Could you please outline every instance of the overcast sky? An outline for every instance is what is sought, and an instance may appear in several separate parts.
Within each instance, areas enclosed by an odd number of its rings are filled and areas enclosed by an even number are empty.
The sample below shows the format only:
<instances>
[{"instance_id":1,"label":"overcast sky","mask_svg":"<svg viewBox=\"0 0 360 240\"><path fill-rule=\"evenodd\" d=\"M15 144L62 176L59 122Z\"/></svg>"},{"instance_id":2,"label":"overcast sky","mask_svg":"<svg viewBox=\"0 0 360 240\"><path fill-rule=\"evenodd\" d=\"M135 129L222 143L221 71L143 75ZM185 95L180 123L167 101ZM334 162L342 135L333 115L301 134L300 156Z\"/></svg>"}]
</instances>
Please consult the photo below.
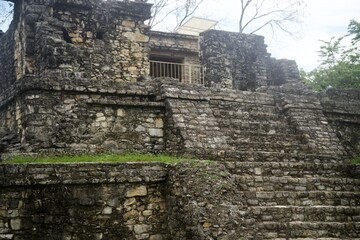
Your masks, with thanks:
<instances>
[{"instance_id":1,"label":"overcast sky","mask_svg":"<svg viewBox=\"0 0 360 240\"><path fill-rule=\"evenodd\" d=\"M304 0L306 4L304 11L303 24L297 29L299 33L297 38L293 38L280 33L273 34L269 31L263 31L256 33L265 36L265 41L268 46L268 50L275 58L284 58L296 60L300 68L304 68L307 72L318 66L318 51L321 44L318 40L329 40L333 36L341 36L347 33L347 27L351 19L360 21L360 0L343 0L339 1L331 0ZM205 0L196 12L195 16L207 18L220 21L219 29L230 31L238 31L238 24L240 4L240 0ZM171 26L171 21L166 21L166 24ZM266 1L272 4L271 0ZM172 27L167 28L172 30Z\"/></svg>"},{"instance_id":2,"label":"overcast sky","mask_svg":"<svg viewBox=\"0 0 360 240\"><path fill-rule=\"evenodd\" d=\"M295 39L283 34L275 34L275 36L270 32L263 31L258 33L265 36L265 41L268 46L268 52L272 53L272 57L292 59L297 61L298 65L308 71L318 66L318 51L321 44L318 40L329 40L333 36L341 36L347 33L347 28L350 18L360 22L360 0L343 0L339 1L331 0L305 0L306 4L304 11L303 23L299 29L299 37ZM220 20L221 23L219 27L224 30L233 31L237 31L240 5L240 0L205 0L206 3L201 6L196 14L200 17L206 17L215 20Z\"/></svg>"},{"instance_id":3,"label":"overcast sky","mask_svg":"<svg viewBox=\"0 0 360 240\"><path fill-rule=\"evenodd\" d=\"M352 19L360 22L360 0L305 0L307 5L305 9L304 21L299 31L299 38L295 39L278 33L274 36L269 32L264 31L258 33L265 36L265 40L268 47L268 52L272 53L272 57L292 59L297 61L298 65L308 71L314 69L318 64L318 58L317 54L320 44L319 40L328 40L333 36L341 36L346 34L348 22ZM215 20L220 20L220 24L218 28L229 31L238 31L238 25L239 12L240 4L240 0L204 0L204 4L199 8L195 16L204 17ZM169 25L166 29L172 29L171 20L165 22ZM0 29L5 29L0 26Z\"/></svg>"}]
</instances>

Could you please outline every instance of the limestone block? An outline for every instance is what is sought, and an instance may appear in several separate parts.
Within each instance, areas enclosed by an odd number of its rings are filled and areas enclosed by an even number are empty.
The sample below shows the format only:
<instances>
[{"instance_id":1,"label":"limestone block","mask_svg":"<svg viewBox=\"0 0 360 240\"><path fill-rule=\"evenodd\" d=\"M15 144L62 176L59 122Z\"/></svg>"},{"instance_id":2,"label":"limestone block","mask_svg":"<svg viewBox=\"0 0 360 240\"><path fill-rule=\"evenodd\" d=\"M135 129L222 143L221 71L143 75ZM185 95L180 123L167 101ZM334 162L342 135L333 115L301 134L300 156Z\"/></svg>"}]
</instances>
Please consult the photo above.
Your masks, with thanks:
<instances>
[{"instance_id":1,"label":"limestone block","mask_svg":"<svg viewBox=\"0 0 360 240\"><path fill-rule=\"evenodd\" d=\"M146 35L140 33L134 32L128 32L124 33L124 36L130 40L130 41L139 42L147 42L149 41L149 37Z\"/></svg>"},{"instance_id":2,"label":"limestone block","mask_svg":"<svg viewBox=\"0 0 360 240\"><path fill-rule=\"evenodd\" d=\"M136 198L132 197L133 198L129 198L125 200L124 205L125 206L129 206L135 204L136 204Z\"/></svg>"},{"instance_id":3,"label":"limestone block","mask_svg":"<svg viewBox=\"0 0 360 240\"><path fill-rule=\"evenodd\" d=\"M12 234L0 234L0 239L9 240L13 239L14 235Z\"/></svg>"},{"instance_id":4,"label":"limestone block","mask_svg":"<svg viewBox=\"0 0 360 240\"><path fill-rule=\"evenodd\" d=\"M149 216L153 214L152 210L146 210L142 212L143 216Z\"/></svg>"},{"instance_id":5,"label":"limestone block","mask_svg":"<svg viewBox=\"0 0 360 240\"><path fill-rule=\"evenodd\" d=\"M134 28L135 26L135 22L133 21L127 20L123 20L122 22L122 26L130 28Z\"/></svg>"},{"instance_id":6,"label":"limestone block","mask_svg":"<svg viewBox=\"0 0 360 240\"><path fill-rule=\"evenodd\" d=\"M117 108L117 115L118 117L122 117L126 116L126 113L124 109L123 108L119 108L118 110Z\"/></svg>"},{"instance_id":7,"label":"limestone block","mask_svg":"<svg viewBox=\"0 0 360 240\"><path fill-rule=\"evenodd\" d=\"M164 126L163 119L161 118L156 118L155 123L155 127L159 128L163 128Z\"/></svg>"},{"instance_id":8,"label":"limestone block","mask_svg":"<svg viewBox=\"0 0 360 240\"><path fill-rule=\"evenodd\" d=\"M150 240L163 240L163 239L162 235L151 235L149 239Z\"/></svg>"},{"instance_id":9,"label":"limestone block","mask_svg":"<svg viewBox=\"0 0 360 240\"><path fill-rule=\"evenodd\" d=\"M144 240L149 238L149 234L139 234L141 235L137 235L135 236L137 240Z\"/></svg>"},{"instance_id":10,"label":"limestone block","mask_svg":"<svg viewBox=\"0 0 360 240\"><path fill-rule=\"evenodd\" d=\"M134 226L134 232L137 234L141 234L146 233L152 230L152 226L147 224L138 224Z\"/></svg>"},{"instance_id":11,"label":"limestone block","mask_svg":"<svg viewBox=\"0 0 360 240\"><path fill-rule=\"evenodd\" d=\"M126 193L126 197L130 197L128 198L139 196L146 196L147 194L147 190L146 186L139 186L128 190Z\"/></svg>"},{"instance_id":12,"label":"limestone block","mask_svg":"<svg viewBox=\"0 0 360 240\"><path fill-rule=\"evenodd\" d=\"M144 132L146 129L142 126L140 125L136 127L135 130L137 132Z\"/></svg>"},{"instance_id":13,"label":"limestone block","mask_svg":"<svg viewBox=\"0 0 360 240\"><path fill-rule=\"evenodd\" d=\"M102 212L102 214L108 215L112 214L112 208L107 206L107 207L104 208Z\"/></svg>"},{"instance_id":14,"label":"limestone block","mask_svg":"<svg viewBox=\"0 0 360 240\"><path fill-rule=\"evenodd\" d=\"M18 219L11 219L10 221L10 225L12 230L20 230L21 228L21 219L17 218Z\"/></svg>"},{"instance_id":15,"label":"limestone block","mask_svg":"<svg viewBox=\"0 0 360 240\"><path fill-rule=\"evenodd\" d=\"M134 210L131 210L127 212L123 215L123 217L126 221L132 219L137 218L139 214L138 211Z\"/></svg>"},{"instance_id":16,"label":"limestone block","mask_svg":"<svg viewBox=\"0 0 360 240\"><path fill-rule=\"evenodd\" d=\"M148 130L150 131L149 132L150 136L159 137L163 137L163 130L161 129L156 129L152 128Z\"/></svg>"}]
</instances>

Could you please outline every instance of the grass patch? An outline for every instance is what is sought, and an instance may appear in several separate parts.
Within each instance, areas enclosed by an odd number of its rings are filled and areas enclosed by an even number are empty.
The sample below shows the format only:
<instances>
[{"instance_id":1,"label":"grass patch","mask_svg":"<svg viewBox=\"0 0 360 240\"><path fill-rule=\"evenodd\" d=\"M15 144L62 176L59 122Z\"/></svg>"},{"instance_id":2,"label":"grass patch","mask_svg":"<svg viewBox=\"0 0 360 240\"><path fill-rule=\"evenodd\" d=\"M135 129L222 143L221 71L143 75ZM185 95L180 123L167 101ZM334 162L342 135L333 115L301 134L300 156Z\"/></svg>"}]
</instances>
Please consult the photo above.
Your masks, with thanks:
<instances>
[{"instance_id":1,"label":"grass patch","mask_svg":"<svg viewBox=\"0 0 360 240\"><path fill-rule=\"evenodd\" d=\"M355 157L351 160L351 163L356 164L360 164L360 155Z\"/></svg>"},{"instance_id":2,"label":"grass patch","mask_svg":"<svg viewBox=\"0 0 360 240\"><path fill-rule=\"evenodd\" d=\"M4 161L4 163L69 163L92 162L151 162L174 163L183 161L187 161L191 160L162 154L156 155L149 154L129 153L123 154L91 154L75 155L53 156L15 156L14 158Z\"/></svg>"}]
</instances>

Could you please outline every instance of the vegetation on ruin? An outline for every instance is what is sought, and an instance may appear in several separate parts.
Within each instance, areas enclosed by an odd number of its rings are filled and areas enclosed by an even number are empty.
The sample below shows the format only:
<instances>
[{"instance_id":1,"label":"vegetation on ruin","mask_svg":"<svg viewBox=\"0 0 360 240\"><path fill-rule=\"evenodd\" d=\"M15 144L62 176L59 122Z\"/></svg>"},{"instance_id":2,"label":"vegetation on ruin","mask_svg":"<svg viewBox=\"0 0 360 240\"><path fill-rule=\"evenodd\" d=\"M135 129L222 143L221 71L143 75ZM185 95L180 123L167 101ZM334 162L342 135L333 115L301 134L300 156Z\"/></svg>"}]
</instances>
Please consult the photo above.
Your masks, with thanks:
<instances>
[{"instance_id":1,"label":"vegetation on ruin","mask_svg":"<svg viewBox=\"0 0 360 240\"><path fill-rule=\"evenodd\" d=\"M302 71L301 74L302 78L308 86L316 90L323 90L331 87L344 89L349 88L355 88L360 89L360 22L353 20L351 20L348 26L348 34L338 38L333 37L328 41L321 41L323 44L320 49L319 54L321 61L320 66L308 73ZM350 45L344 45L346 41L350 41Z\"/></svg>"},{"instance_id":2,"label":"vegetation on ruin","mask_svg":"<svg viewBox=\"0 0 360 240\"><path fill-rule=\"evenodd\" d=\"M172 163L176 163L182 161L191 161L191 159L187 158L173 156L162 154L152 154L130 153L117 154L113 153L104 153L102 154L89 154L73 155L51 156L40 156L20 155L4 161L6 163L68 163L91 162L153 162Z\"/></svg>"},{"instance_id":3,"label":"vegetation on ruin","mask_svg":"<svg viewBox=\"0 0 360 240\"><path fill-rule=\"evenodd\" d=\"M359 155L355 157L354 157L351 162L354 164L360 164L360 155Z\"/></svg>"}]
</instances>

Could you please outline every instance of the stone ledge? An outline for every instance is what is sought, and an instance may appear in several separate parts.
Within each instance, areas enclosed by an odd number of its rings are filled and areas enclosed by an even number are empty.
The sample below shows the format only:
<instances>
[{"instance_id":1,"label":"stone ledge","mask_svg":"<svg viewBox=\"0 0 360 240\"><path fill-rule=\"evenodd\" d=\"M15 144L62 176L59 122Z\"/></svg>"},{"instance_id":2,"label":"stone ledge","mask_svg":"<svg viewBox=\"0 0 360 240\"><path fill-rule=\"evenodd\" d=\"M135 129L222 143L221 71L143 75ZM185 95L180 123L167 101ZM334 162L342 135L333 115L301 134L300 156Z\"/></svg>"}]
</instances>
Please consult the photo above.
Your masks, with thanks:
<instances>
[{"instance_id":1,"label":"stone ledge","mask_svg":"<svg viewBox=\"0 0 360 240\"><path fill-rule=\"evenodd\" d=\"M0 186L4 187L15 186L42 185L48 185L63 184L68 185L94 183L119 183L150 182L156 182L165 181L167 174L167 165L163 163L130 163L72 163L50 164L0 164Z\"/></svg>"}]
</instances>

